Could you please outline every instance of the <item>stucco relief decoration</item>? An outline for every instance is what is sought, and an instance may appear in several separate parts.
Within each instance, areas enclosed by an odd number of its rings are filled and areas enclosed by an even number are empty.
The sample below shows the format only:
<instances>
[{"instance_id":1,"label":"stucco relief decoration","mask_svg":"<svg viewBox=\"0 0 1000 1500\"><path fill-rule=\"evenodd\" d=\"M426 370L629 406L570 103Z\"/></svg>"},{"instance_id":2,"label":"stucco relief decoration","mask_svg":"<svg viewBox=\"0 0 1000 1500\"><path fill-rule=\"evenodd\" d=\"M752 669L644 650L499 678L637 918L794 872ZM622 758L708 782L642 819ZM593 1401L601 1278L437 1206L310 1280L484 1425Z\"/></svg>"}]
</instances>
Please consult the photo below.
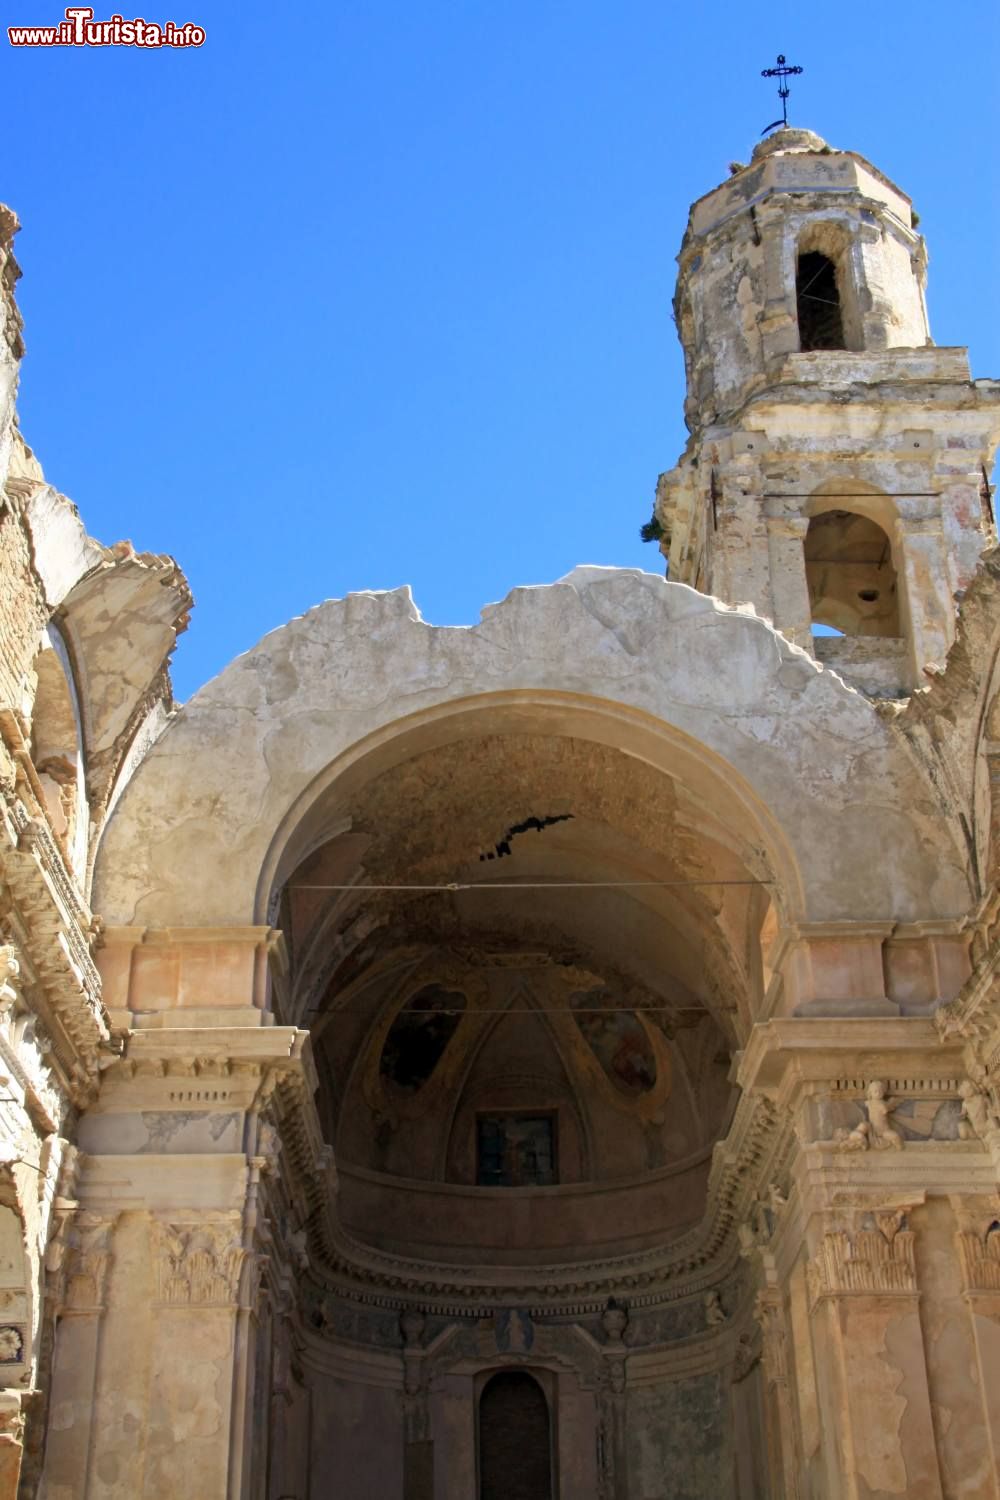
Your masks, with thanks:
<instances>
[{"instance_id":1,"label":"stucco relief decoration","mask_svg":"<svg viewBox=\"0 0 1000 1500\"><path fill-rule=\"evenodd\" d=\"M626 1354L625 1335L629 1322L628 1306L611 1296L601 1316L601 1325L606 1338L605 1353L607 1364L607 1384L612 1394L617 1395L623 1394L626 1386Z\"/></svg>"},{"instance_id":2,"label":"stucco relief decoration","mask_svg":"<svg viewBox=\"0 0 1000 1500\"><path fill-rule=\"evenodd\" d=\"M69 1226L67 1251L63 1263L65 1274L65 1298L64 1311L90 1312L103 1310L106 1283L112 1257L112 1242L117 1215L107 1216L92 1210L79 1210Z\"/></svg>"},{"instance_id":3,"label":"stucco relief decoration","mask_svg":"<svg viewBox=\"0 0 1000 1500\"><path fill-rule=\"evenodd\" d=\"M993 1214L973 1225L966 1223L959 1231L957 1238L965 1292L972 1293L1000 1294L1000 1203Z\"/></svg>"},{"instance_id":4,"label":"stucco relief decoration","mask_svg":"<svg viewBox=\"0 0 1000 1500\"><path fill-rule=\"evenodd\" d=\"M404 1310L400 1316L399 1325L403 1346L404 1394L409 1397L415 1396L420 1392L422 1384L421 1360L424 1334L426 1326L426 1317L420 1310L411 1308Z\"/></svg>"},{"instance_id":5,"label":"stucco relief decoration","mask_svg":"<svg viewBox=\"0 0 1000 1500\"><path fill-rule=\"evenodd\" d=\"M891 1117L902 1101L892 1101L887 1097L886 1084L876 1079L867 1086L865 1105L868 1116L849 1131L841 1127L835 1134L838 1150L845 1152L890 1149L897 1150L903 1147L903 1136L892 1126Z\"/></svg>"},{"instance_id":6,"label":"stucco relief decoration","mask_svg":"<svg viewBox=\"0 0 1000 1500\"><path fill-rule=\"evenodd\" d=\"M759 1362L760 1358L759 1350L755 1346L755 1342L751 1334L743 1333L739 1337L734 1355L732 1371L732 1378L734 1383L739 1383L747 1377Z\"/></svg>"},{"instance_id":7,"label":"stucco relief decoration","mask_svg":"<svg viewBox=\"0 0 1000 1500\"><path fill-rule=\"evenodd\" d=\"M497 1311L493 1320L497 1352L502 1353L528 1353L535 1343L535 1328L529 1313L522 1309L504 1308Z\"/></svg>"},{"instance_id":8,"label":"stucco relief decoration","mask_svg":"<svg viewBox=\"0 0 1000 1500\"><path fill-rule=\"evenodd\" d=\"M12 1073L20 1085L34 1095L38 1104L52 1123L60 1122L65 1112L65 1105L55 1085L47 1059L52 1050L51 1038L31 1012L25 998L21 960L16 946L11 943L0 944L0 1053L7 1070Z\"/></svg>"},{"instance_id":9,"label":"stucco relief decoration","mask_svg":"<svg viewBox=\"0 0 1000 1500\"><path fill-rule=\"evenodd\" d=\"M21 1364L24 1360L25 1337L24 1328L13 1325L0 1326L0 1365Z\"/></svg>"},{"instance_id":10,"label":"stucco relief decoration","mask_svg":"<svg viewBox=\"0 0 1000 1500\"><path fill-rule=\"evenodd\" d=\"M772 1384L786 1382L788 1374L787 1331L784 1310L778 1293L771 1289L758 1293L754 1306L754 1316L761 1329L761 1342L763 1362L767 1379Z\"/></svg>"},{"instance_id":11,"label":"stucco relief decoration","mask_svg":"<svg viewBox=\"0 0 1000 1500\"><path fill-rule=\"evenodd\" d=\"M807 1267L813 1302L824 1295L863 1294L916 1294L917 1286L913 1231L909 1227L906 1209L894 1207L875 1211L858 1210L847 1218L844 1227L825 1232L815 1257Z\"/></svg>"},{"instance_id":12,"label":"stucco relief decoration","mask_svg":"<svg viewBox=\"0 0 1000 1500\"><path fill-rule=\"evenodd\" d=\"M704 1294L703 1303L706 1326L710 1328L721 1326L727 1321L727 1316L721 1302L718 1290L712 1290Z\"/></svg>"},{"instance_id":13,"label":"stucco relief decoration","mask_svg":"<svg viewBox=\"0 0 1000 1500\"><path fill-rule=\"evenodd\" d=\"M0 949L0 1024L9 1022L12 1012L20 1000L20 965L15 947L11 944L1 944Z\"/></svg>"},{"instance_id":14,"label":"stucco relief decoration","mask_svg":"<svg viewBox=\"0 0 1000 1500\"><path fill-rule=\"evenodd\" d=\"M778 1183L770 1182L763 1197L755 1199L750 1207L747 1218L737 1225L737 1238L739 1253L742 1258L749 1260L759 1251L763 1251L769 1244L775 1232L779 1218L787 1207L788 1199Z\"/></svg>"},{"instance_id":15,"label":"stucco relief decoration","mask_svg":"<svg viewBox=\"0 0 1000 1500\"><path fill-rule=\"evenodd\" d=\"M174 1305L231 1305L237 1297L241 1272L247 1253L241 1243L239 1217L230 1219L182 1223L156 1222L158 1294L160 1303Z\"/></svg>"},{"instance_id":16,"label":"stucco relief decoration","mask_svg":"<svg viewBox=\"0 0 1000 1500\"><path fill-rule=\"evenodd\" d=\"M959 1084L959 1095L962 1102L958 1131L960 1139L967 1140L977 1139L988 1145L1000 1141L1000 1115L990 1091L984 1084L967 1077Z\"/></svg>"}]
</instances>

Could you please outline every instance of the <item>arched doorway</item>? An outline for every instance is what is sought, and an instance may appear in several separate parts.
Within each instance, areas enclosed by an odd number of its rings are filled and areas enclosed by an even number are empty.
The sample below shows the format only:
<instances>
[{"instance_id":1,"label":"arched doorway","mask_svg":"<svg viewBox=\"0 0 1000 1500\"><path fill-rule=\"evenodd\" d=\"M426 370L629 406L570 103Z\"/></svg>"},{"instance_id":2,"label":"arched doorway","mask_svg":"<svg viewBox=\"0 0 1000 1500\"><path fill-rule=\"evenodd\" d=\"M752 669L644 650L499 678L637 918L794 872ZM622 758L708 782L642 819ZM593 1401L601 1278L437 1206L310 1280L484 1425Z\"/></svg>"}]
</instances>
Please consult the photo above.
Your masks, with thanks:
<instances>
[{"instance_id":1,"label":"arched doorway","mask_svg":"<svg viewBox=\"0 0 1000 1500\"><path fill-rule=\"evenodd\" d=\"M547 1399L539 1383L526 1371L510 1370L500 1372L491 1377L481 1392L479 1403L479 1500L553 1500L551 1424Z\"/></svg>"}]
</instances>

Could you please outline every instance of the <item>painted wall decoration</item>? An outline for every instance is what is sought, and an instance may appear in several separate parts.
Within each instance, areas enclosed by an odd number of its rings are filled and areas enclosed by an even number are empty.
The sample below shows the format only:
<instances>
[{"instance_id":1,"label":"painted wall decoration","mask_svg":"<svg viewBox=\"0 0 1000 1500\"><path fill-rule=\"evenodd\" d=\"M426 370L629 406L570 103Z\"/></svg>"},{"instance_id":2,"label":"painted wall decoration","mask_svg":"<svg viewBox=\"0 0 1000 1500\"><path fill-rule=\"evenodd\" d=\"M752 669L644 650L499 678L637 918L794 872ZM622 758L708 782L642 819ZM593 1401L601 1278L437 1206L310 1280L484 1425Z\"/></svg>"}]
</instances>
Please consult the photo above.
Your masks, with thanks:
<instances>
[{"instance_id":1,"label":"painted wall decoration","mask_svg":"<svg viewBox=\"0 0 1000 1500\"><path fill-rule=\"evenodd\" d=\"M456 1030L466 1007L466 997L459 991L449 990L438 984L428 984L413 995L393 1021L382 1048L379 1069L382 1080L406 1092L416 1092L430 1079Z\"/></svg>"},{"instance_id":2,"label":"painted wall decoration","mask_svg":"<svg viewBox=\"0 0 1000 1500\"><path fill-rule=\"evenodd\" d=\"M479 1116L477 1122L477 1184L484 1186L516 1187L553 1185L558 1181L555 1148L555 1117L551 1114L492 1114Z\"/></svg>"},{"instance_id":3,"label":"painted wall decoration","mask_svg":"<svg viewBox=\"0 0 1000 1500\"><path fill-rule=\"evenodd\" d=\"M635 1097L651 1092L657 1084L657 1062L648 1032L634 1011L624 1008L616 1008L614 999L608 990L601 988L572 995L571 1006L577 1026L612 1085L625 1095Z\"/></svg>"}]
</instances>

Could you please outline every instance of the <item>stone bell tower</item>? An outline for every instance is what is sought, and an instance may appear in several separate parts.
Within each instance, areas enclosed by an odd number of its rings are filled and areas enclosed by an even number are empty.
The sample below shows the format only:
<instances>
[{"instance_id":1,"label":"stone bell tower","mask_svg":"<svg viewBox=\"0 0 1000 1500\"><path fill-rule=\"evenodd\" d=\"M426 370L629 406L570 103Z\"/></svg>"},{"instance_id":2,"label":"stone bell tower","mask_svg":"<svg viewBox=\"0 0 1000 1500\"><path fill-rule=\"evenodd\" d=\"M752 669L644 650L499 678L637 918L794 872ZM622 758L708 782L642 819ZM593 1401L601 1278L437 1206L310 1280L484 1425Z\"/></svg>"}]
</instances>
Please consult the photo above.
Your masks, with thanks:
<instances>
[{"instance_id":1,"label":"stone bell tower","mask_svg":"<svg viewBox=\"0 0 1000 1500\"><path fill-rule=\"evenodd\" d=\"M686 360L688 445L677 467L659 479L655 512L671 577L732 603L750 603L782 631L857 686L880 696L904 694L924 681L924 669L944 659L954 634L955 601L997 533L987 476L1000 434L1000 385L971 379L965 348L937 348L930 339L925 300L926 253L909 198L857 153L833 149L810 131L784 127L756 146L751 163L693 205L680 254L674 312ZM813 636L817 624L840 633Z\"/></svg>"}]
</instances>

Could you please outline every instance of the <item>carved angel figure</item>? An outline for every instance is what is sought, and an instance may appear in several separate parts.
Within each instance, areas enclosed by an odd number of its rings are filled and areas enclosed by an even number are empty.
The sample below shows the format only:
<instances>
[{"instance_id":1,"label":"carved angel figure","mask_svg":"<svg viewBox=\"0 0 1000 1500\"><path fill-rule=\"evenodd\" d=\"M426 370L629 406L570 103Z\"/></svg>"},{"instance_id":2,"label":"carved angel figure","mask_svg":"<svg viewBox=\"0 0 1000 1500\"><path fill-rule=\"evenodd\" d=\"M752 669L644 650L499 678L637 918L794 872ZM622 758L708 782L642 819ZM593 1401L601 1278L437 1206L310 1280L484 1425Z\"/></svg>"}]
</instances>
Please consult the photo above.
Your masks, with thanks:
<instances>
[{"instance_id":1,"label":"carved angel figure","mask_svg":"<svg viewBox=\"0 0 1000 1500\"><path fill-rule=\"evenodd\" d=\"M703 1300L706 1324L710 1327L722 1325L726 1320L726 1314L722 1306L718 1290L713 1290L705 1293Z\"/></svg>"},{"instance_id":2,"label":"carved angel figure","mask_svg":"<svg viewBox=\"0 0 1000 1500\"><path fill-rule=\"evenodd\" d=\"M834 1139L837 1144L837 1150L841 1152L849 1152L864 1151L868 1149L871 1127L868 1120L863 1120L850 1131L842 1127L835 1132Z\"/></svg>"},{"instance_id":3,"label":"carved angel figure","mask_svg":"<svg viewBox=\"0 0 1000 1500\"><path fill-rule=\"evenodd\" d=\"M742 1222L737 1229L737 1233L740 1255L744 1258L750 1258L758 1247L758 1236L750 1223Z\"/></svg>"},{"instance_id":4,"label":"carved angel figure","mask_svg":"<svg viewBox=\"0 0 1000 1500\"><path fill-rule=\"evenodd\" d=\"M9 1020L20 999L19 986L20 966L14 946L10 944L2 944L0 948L0 1020L5 1021Z\"/></svg>"},{"instance_id":5,"label":"carved angel figure","mask_svg":"<svg viewBox=\"0 0 1000 1500\"><path fill-rule=\"evenodd\" d=\"M965 1140L977 1138L985 1142L994 1134L1000 1130L1000 1118L998 1118L988 1094L971 1079L964 1079L959 1086L959 1094L962 1100L962 1106L958 1129L960 1138Z\"/></svg>"},{"instance_id":6,"label":"carved angel figure","mask_svg":"<svg viewBox=\"0 0 1000 1500\"><path fill-rule=\"evenodd\" d=\"M900 1149L903 1144L902 1136L890 1125L890 1117L897 1105L887 1100L885 1086L881 1081L876 1080L869 1084L866 1093L867 1111L871 1129L869 1137L870 1143L875 1149Z\"/></svg>"}]
</instances>

